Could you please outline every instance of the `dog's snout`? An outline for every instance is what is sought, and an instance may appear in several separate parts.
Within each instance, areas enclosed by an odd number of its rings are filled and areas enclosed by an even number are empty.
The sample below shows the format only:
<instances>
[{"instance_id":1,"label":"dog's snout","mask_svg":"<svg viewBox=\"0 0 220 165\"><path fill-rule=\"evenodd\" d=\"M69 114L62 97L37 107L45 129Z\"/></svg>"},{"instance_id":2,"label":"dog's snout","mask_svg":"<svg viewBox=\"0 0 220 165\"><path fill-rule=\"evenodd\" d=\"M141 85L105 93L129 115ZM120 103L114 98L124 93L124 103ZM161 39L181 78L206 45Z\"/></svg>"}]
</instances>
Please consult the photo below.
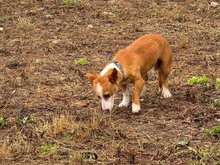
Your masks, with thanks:
<instances>
[{"instance_id":1,"label":"dog's snout","mask_svg":"<svg viewBox=\"0 0 220 165\"><path fill-rule=\"evenodd\" d=\"M108 111L106 110L111 111L113 109L114 99L115 98L111 97L110 98L106 100L104 99L102 99L102 110L104 111Z\"/></svg>"}]
</instances>

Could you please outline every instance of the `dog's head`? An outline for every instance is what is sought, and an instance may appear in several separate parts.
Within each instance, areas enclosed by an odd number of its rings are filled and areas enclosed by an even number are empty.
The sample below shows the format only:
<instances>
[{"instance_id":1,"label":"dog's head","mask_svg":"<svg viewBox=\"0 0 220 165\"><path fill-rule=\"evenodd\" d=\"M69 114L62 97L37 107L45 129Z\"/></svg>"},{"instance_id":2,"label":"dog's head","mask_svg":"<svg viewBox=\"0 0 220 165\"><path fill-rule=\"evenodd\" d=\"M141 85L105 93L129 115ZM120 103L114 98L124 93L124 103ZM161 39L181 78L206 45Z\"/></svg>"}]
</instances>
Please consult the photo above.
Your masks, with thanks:
<instances>
[{"instance_id":1,"label":"dog's head","mask_svg":"<svg viewBox=\"0 0 220 165\"><path fill-rule=\"evenodd\" d=\"M114 95L118 87L118 72L114 67L113 69L109 69L104 75L99 74L95 74L87 73L86 76L89 79L93 81L93 87L96 94L101 100L102 104L102 109L105 110L110 110L110 112L113 108L114 102Z\"/></svg>"}]
</instances>

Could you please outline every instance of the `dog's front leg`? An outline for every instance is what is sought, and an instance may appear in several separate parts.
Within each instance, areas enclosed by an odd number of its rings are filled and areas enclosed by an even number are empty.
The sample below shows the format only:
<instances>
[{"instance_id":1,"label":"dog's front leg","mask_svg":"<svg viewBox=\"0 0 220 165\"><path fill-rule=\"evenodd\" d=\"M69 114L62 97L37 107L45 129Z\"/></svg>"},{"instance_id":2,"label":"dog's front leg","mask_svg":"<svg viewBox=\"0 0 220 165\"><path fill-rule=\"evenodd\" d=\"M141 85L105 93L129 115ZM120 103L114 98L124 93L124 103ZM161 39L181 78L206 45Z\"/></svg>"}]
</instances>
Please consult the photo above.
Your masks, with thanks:
<instances>
[{"instance_id":1,"label":"dog's front leg","mask_svg":"<svg viewBox=\"0 0 220 165\"><path fill-rule=\"evenodd\" d=\"M140 96L144 86L145 82L143 79L139 79L135 81L134 92L133 91L132 104L132 112L135 113L139 112L140 110Z\"/></svg>"},{"instance_id":2,"label":"dog's front leg","mask_svg":"<svg viewBox=\"0 0 220 165\"><path fill-rule=\"evenodd\" d=\"M129 90L127 84L125 85L120 85L120 88L123 94L123 98L122 101L119 105L119 107L127 107L129 105L130 101Z\"/></svg>"}]
</instances>

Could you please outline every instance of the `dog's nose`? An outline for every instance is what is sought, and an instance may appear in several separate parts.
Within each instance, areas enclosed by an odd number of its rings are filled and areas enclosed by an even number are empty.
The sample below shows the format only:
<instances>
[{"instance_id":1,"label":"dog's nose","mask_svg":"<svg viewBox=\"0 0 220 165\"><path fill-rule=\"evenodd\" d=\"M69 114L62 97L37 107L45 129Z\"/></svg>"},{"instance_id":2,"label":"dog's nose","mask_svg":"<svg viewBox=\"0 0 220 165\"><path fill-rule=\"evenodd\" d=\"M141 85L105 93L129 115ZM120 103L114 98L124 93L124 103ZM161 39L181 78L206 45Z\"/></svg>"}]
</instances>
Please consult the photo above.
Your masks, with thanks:
<instances>
[{"instance_id":1,"label":"dog's nose","mask_svg":"<svg viewBox=\"0 0 220 165\"><path fill-rule=\"evenodd\" d=\"M112 110L111 109L106 107L104 109L102 106L101 110L104 112L108 112Z\"/></svg>"},{"instance_id":2,"label":"dog's nose","mask_svg":"<svg viewBox=\"0 0 220 165\"><path fill-rule=\"evenodd\" d=\"M104 114L109 114L110 110L109 109L105 109L101 108L101 113Z\"/></svg>"},{"instance_id":3,"label":"dog's nose","mask_svg":"<svg viewBox=\"0 0 220 165\"><path fill-rule=\"evenodd\" d=\"M105 111L110 111L110 109L108 108L104 109L101 110Z\"/></svg>"}]
</instances>

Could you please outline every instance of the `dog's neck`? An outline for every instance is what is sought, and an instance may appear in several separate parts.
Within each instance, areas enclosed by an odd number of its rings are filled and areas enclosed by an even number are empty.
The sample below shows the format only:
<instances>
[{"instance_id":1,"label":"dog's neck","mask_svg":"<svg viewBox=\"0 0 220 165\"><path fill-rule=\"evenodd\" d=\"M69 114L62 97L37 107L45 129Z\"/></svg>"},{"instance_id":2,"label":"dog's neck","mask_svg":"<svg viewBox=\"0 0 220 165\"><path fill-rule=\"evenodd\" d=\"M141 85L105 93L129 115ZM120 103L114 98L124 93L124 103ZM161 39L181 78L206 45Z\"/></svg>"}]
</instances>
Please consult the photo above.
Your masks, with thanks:
<instances>
[{"instance_id":1,"label":"dog's neck","mask_svg":"<svg viewBox=\"0 0 220 165\"><path fill-rule=\"evenodd\" d=\"M103 76L110 70L108 69L113 69L113 68L117 69L117 70L119 74L118 73L119 78L119 82L118 83L122 82L124 78L121 65L117 62L115 61L110 62L107 66L106 64L106 67L101 71L100 75Z\"/></svg>"}]
</instances>

